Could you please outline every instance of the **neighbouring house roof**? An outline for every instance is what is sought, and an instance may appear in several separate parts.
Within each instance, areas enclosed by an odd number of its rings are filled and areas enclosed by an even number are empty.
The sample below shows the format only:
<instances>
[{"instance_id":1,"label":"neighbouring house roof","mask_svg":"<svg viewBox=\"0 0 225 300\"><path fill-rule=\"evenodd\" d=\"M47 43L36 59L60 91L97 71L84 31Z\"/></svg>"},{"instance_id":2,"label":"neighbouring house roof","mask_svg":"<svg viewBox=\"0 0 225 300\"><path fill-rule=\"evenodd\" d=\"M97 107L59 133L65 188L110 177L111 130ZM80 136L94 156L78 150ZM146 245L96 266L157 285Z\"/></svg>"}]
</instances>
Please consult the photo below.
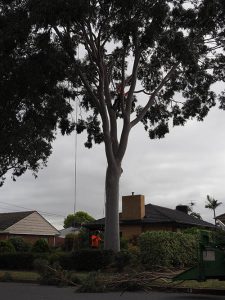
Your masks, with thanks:
<instances>
[{"instance_id":1,"label":"neighbouring house roof","mask_svg":"<svg viewBox=\"0 0 225 300\"><path fill-rule=\"evenodd\" d=\"M59 231L60 233L59 237L65 238L67 234L73 233L78 234L80 232L80 228L72 227L68 227L70 228L66 228Z\"/></svg>"},{"instance_id":2,"label":"neighbouring house roof","mask_svg":"<svg viewBox=\"0 0 225 300\"><path fill-rule=\"evenodd\" d=\"M145 207L145 218L141 220L144 223L169 223L173 222L181 224L197 226L208 227L215 227L214 225L210 223L194 217L185 213L175 209L171 209L164 207L151 204L147 204Z\"/></svg>"},{"instance_id":3,"label":"neighbouring house roof","mask_svg":"<svg viewBox=\"0 0 225 300\"><path fill-rule=\"evenodd\" d=\"M0 213L0 233L5 234L5 233L14 234L31 235L50 236L54 236L59 234L58 230L52 225L41 215L36 211L24 211L24 212L2 213Z\"/></svg>"},{"instance_id":4,"label":"neighbouring house roof","mask_svg":"<svg viewBox=\"0 0 225 300\"><path fill-rule=\"evenodd\" d=\"M170 209L165 207L160 206L151 204L147 204L146 206L145 204L145 217L139 220L122 220L121 218L122 214L120 212L120 224L123 225L141 224L145 225L150 224L148 225L167 224L172 224L170 223L181 225L195 226L211 228L215 228L216 227L212 224L208 222L198 219L178 210L174 209ZM104 227L105 218L102 218L87 224L85 226L93 229L98 226L103 227Z\"/></svg>"},{"instance_id":5,"label":"neighbouring house roof","mask_svg":"<svg viewBox=\"0 0 225 300\"><path fill-rule=\"evenodd\" d=\"M36 211L23 211L25 212L20 212L4 213L0 213L0 230L4 230L18 222L31 214L35 212Z\"/></svg>"},{"instance_id":6,"label":"neighbouring house roof","mask_svg":"<svg viewBox=\"0 0 225 300\"><path fill-rule=\"evenodd\" d=\"M218 220L222 219L220 220L225 220L225 213L223 214L222 214L218 216L217 215L215 219L220 219Z\"/></svg>"}]
</instances>

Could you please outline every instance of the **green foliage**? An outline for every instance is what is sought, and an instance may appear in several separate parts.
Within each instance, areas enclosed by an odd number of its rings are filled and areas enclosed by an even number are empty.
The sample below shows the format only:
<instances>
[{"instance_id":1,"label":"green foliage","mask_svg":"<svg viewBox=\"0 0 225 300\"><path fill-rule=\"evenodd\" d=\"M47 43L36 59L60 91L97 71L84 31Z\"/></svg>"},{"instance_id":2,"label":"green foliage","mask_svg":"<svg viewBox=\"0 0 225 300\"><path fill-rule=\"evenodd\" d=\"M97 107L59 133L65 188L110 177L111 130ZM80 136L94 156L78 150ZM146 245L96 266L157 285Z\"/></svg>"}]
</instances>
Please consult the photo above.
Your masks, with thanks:
<instances>
[{"instance_id":1,"label":"green foliage","mask_svg":"<svg viewBox=\"0 0 225 300\"><path fill-rule=\"evenodd\" d=\"M216 225L216 214L215 212L216 208L222 204L222 202L220 202L212 197L211 198L208 194L207 196L207 199L205 207L206 208L213 210L215 223Z\"/></svg>"},{"instance_id":2,"label":"green foliage","mask_svg":"<svg viewBox=\"0 0 225 300\"><path fill-rule=\"evenodd\" d=\"M33 268L33 263L36 258L43 258L47 259L47 256L48 255L39 253L40 254L35 253L26 252L22 253L1 253L0 256L0 269L13 270L32 270Z\"/></svg>"},{"instance_id":3,"label":"green foliage","mask_svg":"<svg viewBox=\"0 0 225 300\"><path fill-rule=\"evenodd\" d=\"M225 100L224 91L213 92L213 86L216 82L225 83L224 67L225 63L224 47L225 31L225 13L224 0L185 1L181 0L154 1L138 0L134 1L108 0L99 1L23 0L20 5L17 1L2 1L1 8L0 55L1 59L0 80L0 142L5 147L0 147L0 180L3 185L7 172L11 172L14 180L28 170L36 174L41 167L46 165L58 127L64 135L75 129L80 133L85 130L87 134L86 148L91 148L94 143L105 142L107 162L109 168L114 163L117 167L108 169L107 185L111 182L111 178L118 175L126 151L131 129L141 122L150 139L162 139L173 126L183 126L190 119L195 118L200 121L204 120L211 108L220 102L220 109L225 109ZM106 230L105 239L112 249L117 250L119 241L118 222L114 221ZM71 99L75 99L78 94L81 112L76 125L70 117L72 109ZM117 121L123 124L121 130L117 130ZM112 232L117 233L113 241L110 236ZM82 56L77 55L81 46L83 51ZM142 101L146 93L149 97L147 101ZM113 213L107 210L106 215Z\"/></svg>"},{"instance_id":4,"label":"green foliage","mask_svg":"<svg viewBox=\"0 0 225 300\"><path fill-rule=\"evenodd\" d=\"M32 247L32 252L37 253L45 253L50 251L50 249L48 243L45 239L40 239L36 241Z\"/></svg>"},{"instance_id":5,"label":"green foliage","mask_svg":"<svg viewBox=\"0 0 225 300\"><path fill-rule=\"evenodd\" d=\"M157 231L155 232L149 232L143 233L140 237L140 251L141 259L142 263L146 269L154 269L160 267L188 267L192 266L196 263L197 259L197 255L198 241L197 236L193 234L189 234L170 232L163 232Z\"/></svg>"},{"instance_id":6,"label":"green foliage","mask_svg":"<svg viewBox=\"0 0 225 300\"><path fill-rule=\"evenodd\" d=\"M78 232L77 234L75 233L69 233L71 234L67 234L64 241L64 247L65 251L72 251L79 250L80 248L80 238Z\"/></svg>"},{"instance_id":7,"label":"green foliage","mask_svg":"<svg viewBox=\"0 0 225 300\"><path fill-rule=\"evenodd\" d=\"M90 234L88 229L82 228L81 229L79 233L79 248L82 249L86 249L90 248L90 236L89 236ZM101 237L102 239L104 238L102 237Z\"/></svg>"},{"instance_id":8,"label":"green foliage","mask_svg":"<svg viewBox=\"0 0 225 300\"><path fill-rule=\"evenodd\" d=\"M34 269L39 272L40 278L40 280L39 278L41 284L50 285L64 286L69 284L70 279L70 273L67 273L69 272L63 270L57 262L50 265L48 261L44 259L36 259L34 262Z\"/></svg>"},{"instance_id":9,"label":"green foliage","mask_svg":"<svg viewBox=\"0 0 225 300\"><path fill-rule=\"evenodd\" d=\"M6 240L2 240L1 242L0 240L0 253L13 253L15 252L15 248L14 246L10 241Z\"/></svg>"},{"instance_id":10,"label":"green foliage","mask_svg":"<svg viewBox=\"0 0 225 300\"><path fill-rule=\"evenodd\" d=\"M114 262L115 260L115 266L118 272L122 272L126 266L130 263L131 259L131 253L128 251L125 250L121 251L115 254Z\"/></svg>"},{"instance_id":11,"label":"green foliage","mask_svg":"<svg viewBox=\"0 0 225 300\"><path fill-rule=\"evenodd\" d=\"M124 249L122 250L127 249L128 249L128 240L122 237L120 239L120 249Z\"/></svg>"},{"instance_id":12,"label":"green foliage","mask_svg":"<svg viewBox=\"0 0 225 300\"><path fill-rule=\"evenodd\" d=\"M207 197L207 201L205 207L206 208L208 208L214 210L223 203L221 202L220 202L212 197L211 198L208 194Z\"/></svg>"},{"instance_id":13,"label":"green foliage","mask_svg":"<svg viewBox=\"0 0 225 300\"><path fill-rule=\"evenodd\" d=\"M59 255L59 263L63 269L70 270L95 271L103 268L110 264L113 261L114 255L112 251L100 250L82 250L72 253Z\"/></svg>"},{"instance_id":14,"label":"green foliage","mask_svg":"<svg viewBox=\"0 0 225 300\"><path fill-rule=\"evenodd\" d=\"M64 228L73 227L75 227L81 225L82 223L86 223L96 220L86 212L82 211L79 211L74 214L69 214L64 220Z\"/></svg>"},{"instance_id":15,"label":"green foliage","mask_svg":"<svg viewBox=\"0 0 225 300\"><path fill-rule=\"evenodd\" d=\"M12 282L13 280L12 276L9 272L5 272L1 278L0 277L0 281L5 282Z\"/></svg>"},{"instance_id":16,"label":"green foliage","mask_svg":"<svg viewBox=\"0 0 225 300\"><path fill-rule=\"evenodd\" d=\"M78 232L80 233L71 233L66 235L64 243L64 250L67 251L74 251L82 249L89 249L90 245L89 231L84 228L80 228L82 229Z\"/></svg>"},{"instance_id":17,"label":"green foliage","mask_svg":"<svg viewBox=\"0 0 225 300\"><path fill-rule=\"evenodd\" d=\"M224 81L224 50L223 45L225 21L224 0L206 1L172 1L114 1L104 0L100 6L94 1L65 1L30 0L18 5L16 1L5 1L1 5L0 53L1 57L0 88L1 93L0 120L4 121L0 133L0 139L2 143L0 176L3 183L6 172L12 167L14 179L30 169L36 173L41 166L46 164L47 159L51 152L51 144L55 137L55 130L58 126L64 135L71 132L75 127L69 116L73 108L68 100L75 97L78 90L82 110L90 110L86 120L78 119L77 132L87 131L86 147L91 148L93 143L104 142L100 112L105 108L111 116L109 122L115 118L122 118L133 113L140 118L131 124L141 121L150 138L163 138L169 131L169 123L171 119L174 125L184 125L187 119L195 117L202 121L212 106L216 105L216 97L221 103L221 108L224 108L224 94L216 95L210 88L215 81ZM144 108L143 101L138 102L134 92L138 78L143 94L153 95ZM131 55L135 63L132 76L127 73ZM75 56L79 51L79 45L85 45L82 59ZM173 102L177 92L183 97L181 102ZM104 63L106 75L103 79L100 66ZM129 95L124 95L124 87L129 87ZM98 41L92 38L98 36ZM71 84L64 85L65 81Z\"/></svg>"},{"instance_id":18,"label":"green foliage","mask_svg":"<svg viewBox=\"0 0 225 300\"><path fill-rule=\"evenodd\" d=\"M13 244L13 245L16 251L19 252L26 252L30 250L31 246L30 244L24 241L24 239L17 237L15 237L8 240Z\"/></svg>"},{"instance_id":19,"label":"green foliage","mask_svg":"<svg viewBox=\"0 0 225 300\"><path fill-rule=\"evenodd\" d=\"M87 293L95 293L104 292L105 288L102 283L100 279L101 275L97 272L90 272L87 277L83 280L82 285L78 288L78 292Z\"/></svg>"}]
</instances>

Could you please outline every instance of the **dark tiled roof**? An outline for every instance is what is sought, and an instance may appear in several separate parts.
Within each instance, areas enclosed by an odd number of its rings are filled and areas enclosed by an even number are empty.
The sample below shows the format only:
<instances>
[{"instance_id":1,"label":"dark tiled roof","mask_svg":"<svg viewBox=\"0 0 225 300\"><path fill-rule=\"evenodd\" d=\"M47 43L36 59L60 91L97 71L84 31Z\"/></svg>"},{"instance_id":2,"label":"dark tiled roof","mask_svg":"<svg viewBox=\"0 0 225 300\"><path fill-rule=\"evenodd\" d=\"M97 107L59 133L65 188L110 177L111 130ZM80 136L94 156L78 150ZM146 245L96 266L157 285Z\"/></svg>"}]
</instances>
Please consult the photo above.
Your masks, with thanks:
<instances>
[{"instance_id":1,"label":"dark tiled roof","mask_svg":"<svg viewBox=\"0 0 225 300\"><path fill-rule=\"evenodd\" d=\"M214 225L208 222L198 219L180 211L171 209L164 207L151 204L147 204L145 207L145 212L146 216L143 220L144 223L160 223L175 222L175 223L191 225L196 226L210 227L214 227Z\"/></svg>"},{"instance_id":2,"label":"dark tiled roof","mask_svg":"<svg viewBox=\"0 0 225 300\"><path fill-rule=\"evenodd\" d=\"M0 230L5 230L9 227L21 220L28 216L29 215L35 212L36 211L26 211L24 212L3 213L0 213Z\"/></svg>"},{"instance_id":3,"label":"dark tiled roof","mask_svg":"<svg viewBox=\"0 0 225 300\"><path fill-rule=\"evenodd\" d=\"M155 224L176 223L182 225L196 226L207 227L215 227L214 225L208 222L198 219L187 214L183 212L179 211L175 209L171 209L164 207L151 204L147 204L146 206L145 204L145 216L143 219L139 220L120 220L120 224ZM88 224L87 227L91 227L97 225L104 225L104 218L97 220Z\"/></svg>"},{"instance_id":4,"label":"dark tiled roof","mask_svg":"<svg viewBox=\"0 0 225 300\"><path fill-rule=\"evenodd\" d=\"M218 216L216 216L216 219L225 219L225 213L223 214L222 214Z\"/></svg>"}]
</instances>

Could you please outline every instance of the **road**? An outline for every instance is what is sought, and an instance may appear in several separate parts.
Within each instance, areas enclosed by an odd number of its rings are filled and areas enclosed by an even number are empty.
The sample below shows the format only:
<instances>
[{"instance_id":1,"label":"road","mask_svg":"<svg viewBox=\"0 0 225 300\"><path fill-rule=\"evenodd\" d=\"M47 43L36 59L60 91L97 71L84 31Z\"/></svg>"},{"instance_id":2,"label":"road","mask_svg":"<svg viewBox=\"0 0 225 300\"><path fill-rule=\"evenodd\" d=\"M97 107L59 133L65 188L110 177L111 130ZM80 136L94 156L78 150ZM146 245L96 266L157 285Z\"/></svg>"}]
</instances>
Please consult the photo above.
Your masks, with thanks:
<instances>
[{"instance_id":1,"label":"road","mask_svg":"<svg viewBox=\"0 0 225 300\"><path fill-rule=\"evenodd\" d=\"M199 295L179 293L167 293L153 292L147 293L142 292L124 293L121 297L120 293L103 293L99 294L75 293L73 288L70 287L66 288L61 288L50 286L42 286L35 284L9 283L0 282L0 299L11 300L100 300L141 300L221 300L225 298L224 296L206 295Z\"/></svg>"}]
</instances>

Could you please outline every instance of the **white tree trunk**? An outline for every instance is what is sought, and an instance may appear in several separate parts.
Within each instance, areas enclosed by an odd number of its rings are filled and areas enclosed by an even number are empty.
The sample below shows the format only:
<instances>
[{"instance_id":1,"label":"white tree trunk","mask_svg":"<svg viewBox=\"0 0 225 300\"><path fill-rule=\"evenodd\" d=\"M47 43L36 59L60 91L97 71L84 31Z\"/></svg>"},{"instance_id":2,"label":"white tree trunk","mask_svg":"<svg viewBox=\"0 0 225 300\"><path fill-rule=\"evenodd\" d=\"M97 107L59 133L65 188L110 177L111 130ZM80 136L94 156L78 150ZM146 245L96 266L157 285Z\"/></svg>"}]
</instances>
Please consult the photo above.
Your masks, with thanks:
<instances>
[{"instance_id":1,"label":"white tree trunk","mask_svg":"<svg viewBox=\"0 0 225 300\"><path fill-rule=\"evenodd\" d=\"M104 250L112 250L116 252L120 251L120 243L119 220L119 182L121 174L121 166L115 166L113 167L108 167L106 173L106 179L105 184L106 196L105 213L106 211L105 220L105 225L104 246Z\"/></svg>"}]
</instances>

